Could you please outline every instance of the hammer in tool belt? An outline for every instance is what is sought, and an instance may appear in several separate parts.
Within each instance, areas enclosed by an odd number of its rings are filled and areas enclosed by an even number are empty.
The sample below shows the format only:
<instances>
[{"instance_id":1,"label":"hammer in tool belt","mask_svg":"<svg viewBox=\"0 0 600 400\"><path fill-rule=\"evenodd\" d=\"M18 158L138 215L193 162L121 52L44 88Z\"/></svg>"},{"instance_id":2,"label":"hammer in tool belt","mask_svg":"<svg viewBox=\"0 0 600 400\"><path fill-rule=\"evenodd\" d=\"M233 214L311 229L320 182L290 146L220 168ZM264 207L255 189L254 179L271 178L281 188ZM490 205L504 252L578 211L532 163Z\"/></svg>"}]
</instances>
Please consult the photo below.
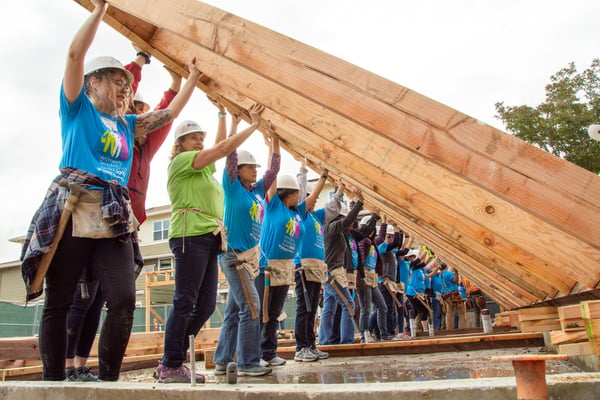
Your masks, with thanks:
<instances>
[{"instance_id":1,"label":"hammer in tool belt","mask_svg":"<svg viewBox=\"0 0 600 400\"><path fill-rule=\"evenodd\" d=\"M402 305L396 296L395 291L390 288L389 284L393 283L392 282L389 278L385 278L383 282L384 288L385 286L387 290L390 295L398 308L402 308Z\"/></svg>"},{"instance_id":2,"label":"hammer in tool belt","mask_svg":"<svg viewBox=\"0 0 600 400\"><path fill-rule=\"evenodd\" d=\"M269 320L268 310L269 310L268 304L269 300L270 277L271 271L271 267L263 267L264 271L265 271L264 276L264 286L262 306L262 322L266 324Z\"/></svg>"},{"instance_id":3,"label":"hammer in tool belt","mask_svg":"<svg viewBox=\"0 0 600 400\"><path fill-rule=\"evenodd\" d=\"M302 287L304 299L305 300L306 308L309 313L312 312L312 309L309 296L308 295L307 286L306 288L305 272L304 274L305 269L304 267L300 267L295 270L295 272L298 272L300 276L301 280Z\"/></svg>"},{"instance_id":4,"label":"hammer in tool belt","mask_svg":"<svg viewBox=\"0 0 600 400\"><path fill-rule=\"evenodd\" d=\"M239 267L245 263L246 263L246 259L237 259L237 260L229 264L229 267L234 268L238 271L242 286L244 294L251 312L251 316L253 320L258 318L258 313L254 304L252 295L244 272L243 267Z\"/></svg>"},{"instance_id":5,"label":"hammer in tool belt","mask_svg":"<svg viewBox=\"0 0 600 400\"><path fill-rule=\"evenodd\" d=\"M47 253L43 254L41 258L39 267L33 280L30 286L32 291L40 290L47 271L50 265L66 227L79 200L81 194L85 192L85 189L78 185L73 183L68 184L69 190L69 194L67 198L59 220L55 235Z\"/></svg>"},{"instance_id":6,"label":"hammer in tool belt","mask_svg":"<svg viewBox=\"0 0 600 400\"><path fill-rule=\"evenodd\" d=\"M351 316L354 317L354 310L350 305L348 301L344 295L343 294L341 290L338 286L336 281L335 280L334 276L332 276L328 278L327 283L329 283L334 289L338 295L342 300L348 311Z\"/></svg>"}]
</instances>

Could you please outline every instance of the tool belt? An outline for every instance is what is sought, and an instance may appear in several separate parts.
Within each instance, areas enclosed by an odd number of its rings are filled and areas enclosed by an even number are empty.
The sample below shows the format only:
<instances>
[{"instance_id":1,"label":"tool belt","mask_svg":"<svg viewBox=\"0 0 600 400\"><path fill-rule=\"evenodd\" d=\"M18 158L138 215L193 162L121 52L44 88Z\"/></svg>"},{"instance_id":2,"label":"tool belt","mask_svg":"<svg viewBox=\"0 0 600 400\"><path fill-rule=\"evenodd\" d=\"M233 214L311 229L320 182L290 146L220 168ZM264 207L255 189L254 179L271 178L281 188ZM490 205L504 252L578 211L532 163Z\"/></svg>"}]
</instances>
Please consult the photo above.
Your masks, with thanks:
<instances>
[{"instance_id":1,"label":"tool belt","mask_svg":"<svg viewBox=\"0 0 600 400\"><path fill-rule=\"evenodd\" d=\"M355 271L351 273L346 272L346 278L348 286L347 285L348 289L356 289L357 279L357 272Z\"/></svg>"},{"instance_id":2,"label":"tool belt","mask_svg":"<svg viewBox=\"0 0 600 400\"><path fill-rule=\"evenodd\" d=\"M376 271L374 270L365 269L365 275L364 280L365 286L371 287L374 288L378 286L378 277Z\"/></svg>"},{"instance_id":3,"label":"tool belt","mask_svg":"<svg viewBox=\"0 0 600 400\"><path fill-rule=\"evenodd\" d=\"M237 270L245 269L248 273L251 280L254 280L259 273L259 258L260 250L258 245L252 248L242 252L236 253L237 258L245 261L241 264L236 266Z\"/></svg>"},{"instance_id":4,"label":"tool belt","mask_svg":"<svg viewBox=\"0 0 600 400\"><path fill-rule=\"evenodd\" d=\"M400 282L397 283L386 277L382 282L382 284L386 287L388 291L394 294L399 293L404 293L404 283Z\"/></svg>"},{"instance_id":5,"label":"tool belt","mask_svg":"<svg viewBox=\"0 0 600 400\"><path fill-rule=\"evenodd\" d=\"M458 291L452 291L442 295L443 300L446 301L450 301L454 303L459 303L464 301L464 300Z\"/></svg>"},{"instance_id":6,"label":"tool belt","mask_svg":"<svg viewBox=\"0 0 600 400\"><path fill-rule=\"evenodd\" d=\"M295 283L294 272L294 266L293 259L285 260L269 260L268 265L270 268L270 286L282 286L291 285Z\"/></svg>"},{"instance_id":7,"label":"tool belt","mask_svg":"<svg viewBox=\"0 0 600 400\"><path fill-rule=\"evenodd\" d=\"M323 283L326 282L326 271L327 267L323 260L316 259L312 258L306 258L301 260L301 264L304 269L305 278L307 281Z\"/></svg>"},{"instance_id":8,"label":"tool belt","mask_svg":"<svg viewBox=\"0 0 600 400\"><path fill-rule=\"evenodd\" d=\"M344 267L340 265L340 267L335 268L329 272L329 273L341 288L347 288L348 286L346 271Z\"/></svg>"},{"instance_id":9,"label":"tool belt","mask_svg":"<svg viewBox=\"0 0 600 400\"><path fill-rule=\"evenodd\" d=\"M103 190L83 190L79 197L79 199L72 212L72 237L99 239L100 238L114 238L113 226L102 216L101 206L103 194ZM127 206L129 211L128 232L133 232L139 224L135 218L132 210L130 200L127 200Z\"/></svg>"}]
</instances>

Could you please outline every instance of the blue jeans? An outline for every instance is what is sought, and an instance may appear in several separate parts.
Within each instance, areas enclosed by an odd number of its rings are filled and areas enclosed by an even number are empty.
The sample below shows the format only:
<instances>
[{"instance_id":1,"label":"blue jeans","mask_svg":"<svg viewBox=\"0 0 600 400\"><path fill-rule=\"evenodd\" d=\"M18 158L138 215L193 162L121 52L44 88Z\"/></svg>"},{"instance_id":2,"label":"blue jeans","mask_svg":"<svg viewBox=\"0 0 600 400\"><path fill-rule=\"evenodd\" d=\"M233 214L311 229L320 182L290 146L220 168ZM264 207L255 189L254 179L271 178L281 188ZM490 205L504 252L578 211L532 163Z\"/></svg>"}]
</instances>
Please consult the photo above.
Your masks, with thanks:
<instances>
[{"instance_id":1,"label":"blue jeans","mask_svg":"<svg viewBox=\"0 0 600 400\"><path fill-rule=\"evenodd\" d=\"M260 347L262 359L268 361L277 356L276 352L277 348L277 331L280 323L277 319L281 313L288 293L289 285L282 286L269 286L268 311L268 319L267 323L262 323L262 306L260 309L261 333L261 343ZM264 274L260 274L255 280L256 289L261 300L261 305L264 300L264 293L265 283Z\"/></svg>"},{"instance_id":2,"label":"blue jeans","mask_svg":"<svg viewBox=\"0 0 600 400\"><path fill-rule=\"evenodd\" d=\"M371 305L374 304L378 328L381 335L386 336L390 334L387 328L387 306L377 286L374 288L367 286L363 286L357 289L358 298L360 306L360 314L359 327L361 339L364 339L364 331L369 329L369 319L371 312Z\"/></svg>"},{"instance_id":3,"label":"blue jeans","mask_svg":"<svg viewBox=\"0 0 600 400\"><path fill-rule=\"evenodd\" d=\"M80 279L70 308L67 317L67 358L70 359L76 356L86 358L88 358L96 335L104 302L102 294L100 293L98 280L93 280L89 282L85 282ZM82 285L86 285L89 297L86 299L82 298Z\"/></svg>"},{"instance_id":4,"label":"blue jeans","mask_svg":"<svg viewBox=\"0 0 600 400\"><path fill-rule=\"evenodd\" d=\"M122 361L132 328L135 305L135 278L133 248L130 237L123 241L116 239L95 239L71 237L72 225L69 221L46 275L46 293L39 338L40 353L43 364L43 380L65 380L65 364L67 341L67 315L70 308L79 278L86 264L98 279L103 296L106 300L107 314L102 326L98 347L99 357L99 379L107 381L118 381Z\"/></svg>"},{"instance_id":5,"label":"blue jeans","mask_svg":"<svg viewBox=\"0 0 600 400\"><path fill-rule=\"evenodd\" d=\"M384 284L381 282L378 284L378 288L383 297L387 307L386 319L387 325L387 333L389 334L393 333L399 321L397 315L403 310L397 310L396 304L388 290ZM379 332L383 335L384 335L384 332Z\"/></svg>"},{"instance_id":6,"label":"blue jeans","mask_svg":"<svg viewBox=\"0 0 600 400\"><path fill-rule=\"evenodd\" d=\"M165 331L163 365L168 368L178 368L186 359L186 352L189 345L188 335L196 335L214 311L216 303L218 271L217 266L217 256L220 252L221 240L220 235L207 234L182 238L173 238L169 240L169 245L174 255L175 261L175 291L173 297L173 307L168 316ZM183 245L185 239L185 252Z\"/></svg>"},{"instance_id":7,"label":"blue jeans","mask_svg":"<svg viewBox=\"0 0 600 400\"><path fill-rule=\"evenodd\" d=\"M295 277L296 285L295 289L296 295L296 315L295 326L296 350L298 351L304 348L315 348L315 338L314 327L320 292L321 282L314 282L303 279L306 286L306 290L308 294L308 300L311 307L311 311L307 311L306 301L303 288L303 283L300 276L300 272L296 272Z\"/></svg>"},{"instance_id":8,"label":"blue jeans","mask_svg":"<svg viewBox=\"0 0 600 400\"><path fill-rule=\"evenodd\" d=\"M435 331L436 330L441 330L441 318L442 320L441 304L439 300L435 297L433 297L432 300L433 322Z\"/></svg>"},{"instance_id":9,"label":"blue jeans","mask_svg":"<svg viewBox=\"0 0 600 400\"><path fill-rule=\"evenodd\" d=\"M229 291L218 343L214 357L214 363L225 364L232 362L237 349L237 364L241 369L259 365L260 359L260 318L252 319L249 304L243 289L241 273L249 288L254 306L258 313L260 306L260 301L254 282L246 270L242 269L238 272L237 267L229 265L238 260L235 252L230 250L219 259L220 266L229 284Z\"/></svg>"},{"instance_id":10,"label":"blue jeans","mask_svg":"<svg viewBox=\"0 0 600 400\"><path fill-rule=\"evenodd\" d=\"M343 301L332 286L333 283L339 288L342 294L347 300L350 307L354 308L354 303L348 288L343 288L333 281L332 284L328 283L323 284L324 290L323 307L319 329L319 344L323 345L334 344L332 338L334 319L334 314L338 303L342 305L342 312L340 324L340 343L345 344L354 343L354 324L353 319Z\"/></svg>"}]
</instances>

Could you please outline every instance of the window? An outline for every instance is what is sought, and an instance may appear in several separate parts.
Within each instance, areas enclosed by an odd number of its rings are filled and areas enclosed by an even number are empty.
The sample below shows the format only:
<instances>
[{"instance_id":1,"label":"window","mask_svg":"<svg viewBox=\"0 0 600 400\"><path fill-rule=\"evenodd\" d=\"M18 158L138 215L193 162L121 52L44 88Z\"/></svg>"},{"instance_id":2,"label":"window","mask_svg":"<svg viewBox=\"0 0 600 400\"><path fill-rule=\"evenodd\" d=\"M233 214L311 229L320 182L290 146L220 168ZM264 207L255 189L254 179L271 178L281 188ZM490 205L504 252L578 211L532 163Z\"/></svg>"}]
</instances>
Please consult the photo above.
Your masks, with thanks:
<instances>
[{"instance_id":1,"label":"window","mask_svg":"<svg viewBox=\"0 0 600 400\"><path fill-rule=\"evenodd\" d=\"M172 258L166 258L164 259L160 259L158 263L158 271L167 270L173 269Z\"/></svg>"},{"instance_id":2,"label":"window","mask_svg":"<svg viewBox=\"0 0 600 400\"><path fill-rule=\"evenodd\" d=\"M168 219L166 220L158 221L154 222L153 227L153 240L156 241L164 240L168 239L169 220Z\"/></svg>"}]
</instances>

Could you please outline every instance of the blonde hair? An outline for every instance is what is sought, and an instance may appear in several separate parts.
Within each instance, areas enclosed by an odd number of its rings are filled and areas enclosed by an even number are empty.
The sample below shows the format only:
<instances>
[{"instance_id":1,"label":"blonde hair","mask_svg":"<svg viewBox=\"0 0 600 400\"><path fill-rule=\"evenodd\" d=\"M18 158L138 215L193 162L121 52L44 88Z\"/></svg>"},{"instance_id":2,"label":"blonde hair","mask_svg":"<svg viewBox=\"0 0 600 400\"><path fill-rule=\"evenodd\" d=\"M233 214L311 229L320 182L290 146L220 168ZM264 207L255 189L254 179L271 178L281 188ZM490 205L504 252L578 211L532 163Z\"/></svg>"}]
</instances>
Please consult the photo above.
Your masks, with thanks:
<instances>
[{"instance_id":1,"label":"blonde hair","mask_svg":"<svg viewBox=\"0 0 600 400\"><path fill-rule=\"evenodd\" d=\"M172 147L169 160L172 160L178 155L185 151L184 150L182 144L183 140L181 139L185 137L184 135L176 140Z\"/></svg>"}]
</instances>

